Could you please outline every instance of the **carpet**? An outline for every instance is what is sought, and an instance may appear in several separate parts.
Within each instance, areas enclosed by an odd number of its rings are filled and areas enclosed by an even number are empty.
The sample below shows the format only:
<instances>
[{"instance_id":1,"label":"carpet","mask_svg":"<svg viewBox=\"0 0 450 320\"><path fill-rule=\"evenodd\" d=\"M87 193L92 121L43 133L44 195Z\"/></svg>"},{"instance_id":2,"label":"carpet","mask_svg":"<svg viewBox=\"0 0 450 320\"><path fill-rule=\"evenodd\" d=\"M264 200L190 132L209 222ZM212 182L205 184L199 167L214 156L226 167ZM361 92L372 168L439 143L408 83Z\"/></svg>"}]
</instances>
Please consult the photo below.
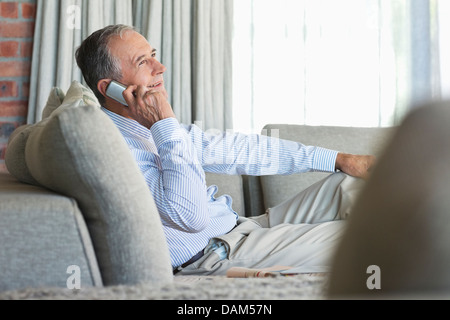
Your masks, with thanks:
<instances>
[{"instance_id":1,"label":"carpet","mask_svg":"<svg viewBox=\"0 0 450 320\"><path fill-rule=\"evenodd\" d=\"M0 300L321 300L325 299L327 279L327 274L302 274L293 276L283 276L267 278L230 278L218 276L186 276L174 277L173 283L161 285L114 286L97 288L91 287L82 288L78 290L72 290L64 288L30 288L12 291L0 292Z\"/></svg>"}]
</instances>

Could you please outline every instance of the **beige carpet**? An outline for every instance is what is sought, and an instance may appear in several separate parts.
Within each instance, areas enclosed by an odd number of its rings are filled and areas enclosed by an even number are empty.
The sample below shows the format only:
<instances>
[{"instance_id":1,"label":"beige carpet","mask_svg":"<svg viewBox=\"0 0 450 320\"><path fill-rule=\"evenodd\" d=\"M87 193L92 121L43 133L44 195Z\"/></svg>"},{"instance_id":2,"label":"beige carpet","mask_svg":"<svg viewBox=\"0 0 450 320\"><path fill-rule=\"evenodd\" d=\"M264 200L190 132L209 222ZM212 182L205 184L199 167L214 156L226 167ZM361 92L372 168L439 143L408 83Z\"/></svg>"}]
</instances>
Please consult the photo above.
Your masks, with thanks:
<instances>
[{"instance_id":1,"label":"beige carpet","mask_svg":"<svg viewBox=\"0 0 450 320\"><path fill-rule=\"evenodd\" d=\"M327 274L302 274L288 277L281 276L273 278L233 278L206 276L202 277L190 276L174 277L173 283L158 286L152 285L118 286L98 288L83 288L74 291L64 288L32 288L14 291L0 292L0 300L318 300L325 299L327 279Z\"/></svg>"}]
</instances>

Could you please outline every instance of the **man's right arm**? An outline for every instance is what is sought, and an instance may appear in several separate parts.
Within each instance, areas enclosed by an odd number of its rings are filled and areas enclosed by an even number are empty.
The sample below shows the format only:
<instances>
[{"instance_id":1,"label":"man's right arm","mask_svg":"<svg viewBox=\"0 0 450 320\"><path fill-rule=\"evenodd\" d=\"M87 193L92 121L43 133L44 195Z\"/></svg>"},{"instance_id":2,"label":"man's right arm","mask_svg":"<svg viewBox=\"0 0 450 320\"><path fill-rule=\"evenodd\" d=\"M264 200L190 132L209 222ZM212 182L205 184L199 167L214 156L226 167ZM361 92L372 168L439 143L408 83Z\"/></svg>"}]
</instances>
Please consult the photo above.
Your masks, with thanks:
<instances>
[{"instance_id":1,"label":"man's right arm","mask_svg":"<svg viewBox=\"0 0 450 320\"><path fill-rule=\"evenodd\" d=\"M193 233L202 231L209 223L207 188L203 169L196 159L196 153L176 119L171 118L156 122L151 129L152 136L155 143L144 143L137 141L129 143L133 155L141 171L152 194L163 224L172 228L186 232Z\"/></svg>"},{"instance_id":2,"label":"man's right arm","mask_svg":"<svg viewBox=\"0 0 450 320\"><path fill-rule=\"evenodd\" d=\"M123 93L130 109L129 115L142 125L151 131L156 148L157 154L136 149L132 150L140 168L149 186L160 214L163 224L187 232L201 232L209 223L209 216L207 202L207 193L204 172L196 157L197 153L192 143L178 122L169 103L162 92L152 92L142 87L131 86Z\"/></svg>"}]
</instances>

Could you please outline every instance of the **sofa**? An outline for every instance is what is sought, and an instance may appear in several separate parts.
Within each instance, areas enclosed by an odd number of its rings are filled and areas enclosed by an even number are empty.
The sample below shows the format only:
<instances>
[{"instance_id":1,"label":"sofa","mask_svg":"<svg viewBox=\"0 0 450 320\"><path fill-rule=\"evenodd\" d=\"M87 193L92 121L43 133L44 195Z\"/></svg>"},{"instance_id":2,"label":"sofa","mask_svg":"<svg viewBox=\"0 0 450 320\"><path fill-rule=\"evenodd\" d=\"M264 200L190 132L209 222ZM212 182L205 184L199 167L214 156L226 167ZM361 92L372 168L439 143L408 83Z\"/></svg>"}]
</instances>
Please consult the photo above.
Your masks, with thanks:
<instances>
[{"instance_id":1,"label":"sofa","mask_svg":"<svg viewBox=\"0 0 450 320\"><path fill-rule=\"evenodd\" d=\"M8 172L0 174L0 242L2 246L0 257L0 292L36 288L103 288L145 284L153 286L170 283L174 280L167 247L156 207L149 190L122 137L112 122L101 110L93 93L75 80L66 93L55 87L50 93L40 122L33 125L23 125L15 130L9 139L5 160ZM260 215L267 209L325 177L328 173L312 172L296 175L255 177L206 174L207 183L217 185L220 193L232 195L234 210L244 216ZM270 135L356 154L381 154L397 128L369 128L270 124L263 129L262 134Z\"/></svg>"}]
</instances>

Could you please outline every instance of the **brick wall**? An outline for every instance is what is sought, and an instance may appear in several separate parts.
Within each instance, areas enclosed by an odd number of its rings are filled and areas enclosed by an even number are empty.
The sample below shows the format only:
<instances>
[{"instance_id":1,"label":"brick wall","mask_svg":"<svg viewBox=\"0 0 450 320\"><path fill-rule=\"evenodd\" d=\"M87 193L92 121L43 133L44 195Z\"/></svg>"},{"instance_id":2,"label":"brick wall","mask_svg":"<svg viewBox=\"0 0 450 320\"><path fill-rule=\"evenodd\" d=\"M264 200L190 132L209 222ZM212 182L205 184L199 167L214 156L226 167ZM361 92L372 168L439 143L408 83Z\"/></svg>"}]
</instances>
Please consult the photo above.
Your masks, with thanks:
<instances>
[{"instance_id":1,"label":"brick wall","mask_svg":"<svg viewBox=\"0 0 450 320\"><path fill-rule=\"evenodd\" d=\"M36 0L23 0L21 1L4 1L0 2L0 172L5 171L4 156L8 139L13 130L20 125L25 124L27 115L29 90L29 81L33 42L33 38L36 9Z\"/></svg>"}]
</instances>

